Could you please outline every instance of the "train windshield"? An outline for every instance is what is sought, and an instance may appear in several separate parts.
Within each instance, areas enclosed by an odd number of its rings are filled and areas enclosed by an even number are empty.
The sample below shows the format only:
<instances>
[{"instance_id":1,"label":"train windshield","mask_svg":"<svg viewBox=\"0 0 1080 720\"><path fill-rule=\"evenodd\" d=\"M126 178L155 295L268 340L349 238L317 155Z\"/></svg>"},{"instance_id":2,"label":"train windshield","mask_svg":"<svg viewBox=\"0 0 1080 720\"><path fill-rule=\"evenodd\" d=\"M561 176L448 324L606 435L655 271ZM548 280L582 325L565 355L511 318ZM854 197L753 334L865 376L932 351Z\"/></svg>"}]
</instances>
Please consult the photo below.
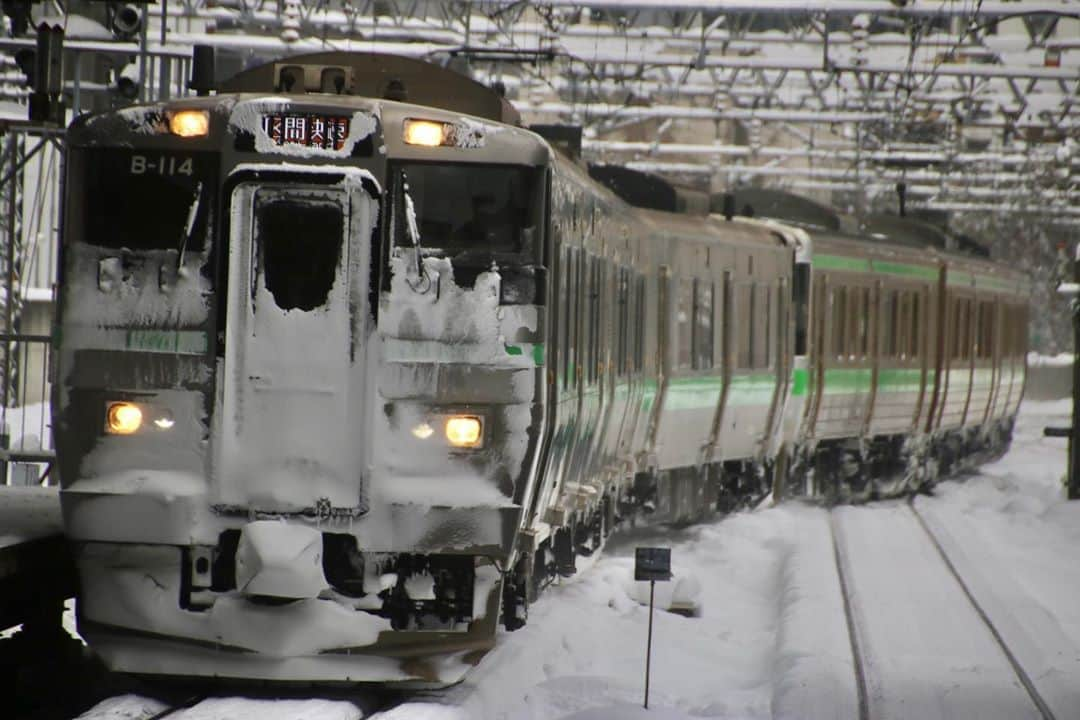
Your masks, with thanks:
<instances>
[{"instance_id":1,"label":"train windshield","mask_svg":"<svg viewBox=\"0 0 1080 720\"><path fill-rule=\"evenodd\" d=\"M420 246L424 254L449 258L463 264L502 262L530 264L537 257L543 198L542 171L535 168L512 166L457 165L420 163L400 163L394 169L392 175L393 222L392 231L395 245L403 247Z\"/></svg>"},{"instance_id":2,"label":"train windshield","mask_svg":"<svg viewBox=\"0 0 1080 720\"><path fill-rule=\"evenodd\" d=\"M72 155L72 179L80 185L79 194L71 193L71 205L75 213L73 225L83 242L106 248L138 250L183 249L187 252L201 252L205 245L217 169L217 156L211 153L160 151L132 151L114 148L73 150Z\"/></svg>"}]
</instances>

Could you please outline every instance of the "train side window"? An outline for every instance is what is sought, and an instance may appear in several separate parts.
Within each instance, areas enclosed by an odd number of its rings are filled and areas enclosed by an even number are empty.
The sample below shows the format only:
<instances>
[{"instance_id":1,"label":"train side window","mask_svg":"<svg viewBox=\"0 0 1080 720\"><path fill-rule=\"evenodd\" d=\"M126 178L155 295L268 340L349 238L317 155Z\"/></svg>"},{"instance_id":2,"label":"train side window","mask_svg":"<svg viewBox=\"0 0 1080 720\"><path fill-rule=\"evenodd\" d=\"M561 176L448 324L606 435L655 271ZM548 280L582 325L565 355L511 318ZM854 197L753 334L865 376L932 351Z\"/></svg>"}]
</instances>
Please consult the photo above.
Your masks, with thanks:
<instances>
[{"instance_id":1,"label":"train side window","mask_svg":"<svg viewBox=\"0 0 1080 720\"><path fill-rule=\"evenodd\" d=\"M846 352L846 324L847 320L846 307L846 287L837 287L832 292L832 342L833 354L840 360L844 359Z\"/></svg>"},{"instance_id":2,"label":"train side window","mask_svg":"<svg viewBox=\"0 0 1080 720\"><path fill-rule=\"evenodd\" d=\"M558 310L558 326L559 362L559 370L562 376L564 390L569 383L570 367L570 255L568 247L564 246L558 251L558 298L560 303Z\"/></svg>"},{"instance_id":3,"label":"train side window","mask_svg":"<svg viewBox=\"0 0 1080 720\"><path fill-rule=\"evenodd\" d=\"M693 365L695 369L707 369L713 367L713 350L714 336L713 332L714 316L714 294L712 281L699 280L694 281L694 319L693 342Z\"/></svg>"},{"instance_id":4,"label":"train side window","mask_svg":"<svg viewBox=\"0 0 1080 720\"><path fill-rule=\"evenodd\" d=\"M973 305L972 322L972 354L975 359L979 359L983 357L985 320L984 303L978 302Z\"/></svg>"},{"instance_id":5,"label":"train side window","mask_svg":"<svg viewBox=\"0 0 1080 720\"><path fill-rule=\"evenodd\" d=\"M909 333L909 357L914 360L918 358L921 353L922 323L921 317L923 308L922 295L917 292L911 292L911 311L910 313L911 325Z\"/></svg>"},{"instance_id":6,"label":"train side window","mask_svg":"<svg viewBox=\"0 0 1080 720\"><path fill-rule=\"evenodd\" d=\"M950 356L958 362L963 361L964 357L964 349L966 349L968 342L968 316L967 314L968 300L957 300L953 305L953 337L953 352Z\"/></svg>"},{"instance_id":7,"label":"train side window","mask_svg":"<svg viewBox=\"0 0 1080 720\"><path fill-rule=\"evenodd\" d=\"M596 257L594 261L594 284L591 298L593 302L591 323L592 327L591 337L592 341L592 361L591 365L593 382L597 380L600 375L604 348L607 347L607 343L602 343L602 332L608 325L603 322L603 308L610 303L607 282L607 263L603 257Z\"/></svg>"},{"instance_id":8,"label":"train side window","mask_svg":"<svg viewBox=\"0 0 1080 720\"><path fill-rule=\"evenodd\" d=\"M600 291L596 284L596 258L591 255L585 254L584 292L583 297L585 301L584 313L582 314L585 324L585 346L582 353L585 366L585 384L592 384L596 377L596 323L594 322L596 306L596 297Z\"/></svg>"},{"instance_id":9,"label":"train side window","mask_svg":"<svg viewBox=\"0 0 1080 720\"><path fill-rule=\"evenodd\" d=\"M735 291L735 308L731 315L736 324L737 329L735 333L736 345L736 368L751 368L752 345L751 347L753 316L752 283L737 284Z\"/></svg>"},{"instance_id":10,"label":"train side window","mask_svg":"<svg viewBox=\"0 0 1080 720\"><path fill-rule=\"evenodd\" d=\"M692 365L692 339L693 335L692 322L694 280L680 277L677 282L676 295L676 347L677 351L676 362L676 369L689 369Z\"/></svg>"},{"instance_id":11,"label":"train side window","mask_svg":"<svg viewBox=\"0 0 1080 720\"><path fill-rule=\"evenodd\" d=\"M889 290L882 293L880 301L881 305L879 313L881 325L879 335L881 339L880 354L881 358L890 358L894 356L895 352L894 334L895 330L895 291Z\"/></svg>"},{"instance_id":12,"label":"train side window","mask_svg":"<svg viewBox=\"0 0 1080 720\"><path fill-rule=\"evenodd\" d=\"M955 299L953 304L952 313L952 327L951 344L952 346L950 356L953 360L959 361L963 359L963 349L965 332L963 308L964 308L964 301L960 299Z\"/></svg>"},{"instance_id":13,"label":"train side window","mask_svg":"<svg viewBox=\"0 0 1080 720\"><path fill-rule=\"evenodd\" d=\"M858 319L860 330L860 354L864 359L869 355L871 348L871 327L870 316L872 304L870 288L862 288L860 292L860 311Z\"/></svg>"},{"instance_id":14,"label":"train side window","mask_svg":"<svg viewBox=\"0 0 1080 720\"><path fill-rule=\"evenodd\" d=\"M644 332L643 320L640 319L643 299L639 293L636 276L632 271L628 270L629 295L631 300L630 309L628 313L629 333L630 340L628 347L628 368L631 373L635 373L640 369L638 357L638 346L641 336Z\"/></svg>"},{"instance_id":15,"label":"train side window","mask_svg":"<svg viewBox=\"0 0 1080 720\"><path fill-rule=\"evenodd\" d=\"M627 319L629 308L627 273L626 269L620 266L616 268L616 372L619 377L623 376L626 371L627 348L629 331Z\"/></svg>"},{"instance_id":16,"label":"train side window","mask_svg":"<svg viewBox=\"0 0 1080 720\"><path fill-rule=\"evenodd\" d=\"M635 360L635 370L640 371L644 369L645 363L646 303L646 280L644 275L638 275L637 280L637 309Z\"/></svg>"},{"instance_id":17,"label":"train side window","mask_svg":"<svg viewBox=\"0 0 1080 720\"><path fill-rule=\"evenodd\" d=\"M725 305L728 300L726 283L730 281L730 275L722 272L713 287L713 367L724 367L729 361L725 354L731 341L729 337L730 329L728 325L729 321L728 310Z\"/></svg>"},{"instance_id":18,"label":"train side window","mask_svg":"<svg viewBox=\"0 0 1080 720\"><path fill-rule=\"evenodd\" d=\"M964 346L964 357L966 361L972 359L975 353L975 344L977 341L978 323L977 310L977 304L972 300L967 300L965 310L967 330Z\"/></svg>"},{"instance_id":19,"label":"train side window","mask_svg":"<svg viewBox=\"0 0 1080 720\"><path fill-rule=\"evenodd\" d=\"M807 355L807 343L809 304L810 264L799 263L794 266L792 285L793 308L795 316L795 342L794 355Z\"/></svg>"},{"instance_id":20,"label":"train side window","mask_svg":"<svg viewBox=\"0 0 1080 720\"><path fill-rule=\"evenodd\" d=\"M910 308L910 293L896 293L896 325L892 332L896 338L896 357L904 360L911 356L907 349L907 338L910 328L909 320Z\"/></svg>"},{"instance_id":21,"label":"train side window","mask_svg":"<svg viewBox=\"0 0 1080 720\"><path fill-rule=\"evenodd\" d=\"M979 346L982 358L989 359L993 357L994 351L994 347L997 337L996 329L997 327L995 307L994 302L984 301L980 310L981 324L983 331Z\"/></svg>"},{"instance_id":22,"label":"train side window","mask_svg":"<svg viewBox=\"0 0 1080 720\"><path fill-rule=\"evenodd\" d=\"M760 309L762 326L755 336L755 349L754 368L768 367L771 349L771 336L776 326L772 316L774 309L771 296L771 284L758 284L755 289L755 293L760 296L757 305Z\"/></svg>"},{"instance_id":23,"label":"train side window","mask_svg":"<svg viewBox=\"0 0 1080 720\"><path fill-rule=\"evenodd\" d=\"M578 272L579 264L579 256L576 248L570 248L568 254L567 278L568 292L566 334L566 341L564 387L569 387L575 385L575 377L577 370L577 362L578 310L580 306L579 298L580 294L580 284Z\"/></svg>"}]
</instances>

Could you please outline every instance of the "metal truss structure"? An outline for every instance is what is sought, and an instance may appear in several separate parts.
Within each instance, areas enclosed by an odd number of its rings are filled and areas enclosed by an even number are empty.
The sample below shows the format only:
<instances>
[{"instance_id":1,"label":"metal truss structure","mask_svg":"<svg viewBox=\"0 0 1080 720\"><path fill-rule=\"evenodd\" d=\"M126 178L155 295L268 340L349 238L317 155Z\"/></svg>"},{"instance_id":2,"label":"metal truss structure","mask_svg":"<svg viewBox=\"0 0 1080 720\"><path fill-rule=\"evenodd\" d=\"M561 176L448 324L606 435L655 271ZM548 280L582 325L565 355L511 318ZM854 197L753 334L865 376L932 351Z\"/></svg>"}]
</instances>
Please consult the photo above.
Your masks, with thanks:
<instances>
[{"instance_id":1,"label":"metal truss structure","mask_svg":"<svg viewBox=\"0 0 1080 720\"><path fill-rule=\"evenodd\" d=\"M823 194L822 199L863 208L903 183L914 207L1036 213L1071 226L1080 221L1080 0L824 0L594 0L585 6L563 0L452 2L409 0L161 0L158 6L142 6L138 31L68 42L68 52L82 68L93 55L105 58L106 76L68 78L77 111L116 104L117 87L127 80L126 99L147 99L183 93L187 57L193 44L217 46L222 68L237 70L257 59L324 49L394 52L437 59L503 88L527 121L583 125L587 158L655 171L713 191L752 182ZM86 13L115 28L122 5L70 0L51 6L54 14ZM33 46L33 40L16 38L0 44L11 53Z\"/></svg>"},{"instance_id":2,"label":"metal truss structure","mask_svg":"<svg viewBox=\"0 0 1080 720\"><path fill-rule=\"evenodd\" d=\"M1036 213L1069 225L1080 224L1080 4L1071 0L1013 2L985 0L830 0L813 4L791 0L595 0L585 5L557 0L538 2L429 2L425 0L188 0L164 8L174 30L159 51L199 42L215 45L224 53L267 55L327 48L388 51L441 58L485 82L501 84L528 122L565 122L584 126L588 159L629 164L715 190L750 182L833 194L859 206L903 183L915 208Z\"/></svg>"}]
</instances>

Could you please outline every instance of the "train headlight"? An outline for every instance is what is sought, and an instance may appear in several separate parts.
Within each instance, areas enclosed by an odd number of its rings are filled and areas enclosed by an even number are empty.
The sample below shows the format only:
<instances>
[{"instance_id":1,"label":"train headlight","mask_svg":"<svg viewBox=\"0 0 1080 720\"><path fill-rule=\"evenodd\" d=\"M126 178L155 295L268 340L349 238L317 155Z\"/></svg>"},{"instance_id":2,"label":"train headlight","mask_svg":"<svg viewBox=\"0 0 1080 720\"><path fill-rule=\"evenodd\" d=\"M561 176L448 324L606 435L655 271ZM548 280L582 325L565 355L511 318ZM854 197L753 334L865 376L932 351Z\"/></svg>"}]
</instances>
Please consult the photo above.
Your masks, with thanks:
<instances>
[{"instance_id":1,"label":"train headlight","mask_svg":"<svg viewBox=\"0 0 1080 720\"><path fill-rule=\"evenodd\" d=\"M182 137L202 137L208 135L209 129L209 112L204 110L185 110L169 114L169 129L172 134Z\"/></svg>"},{"instance_id":2,"label":"train headlight","mask_svg":"<svg viewBox=\"0 0 1080 720\"><path fill-rule=\"evenodd\" d=\"M477 448L482 446L482 421L478 416L452 416L447 419L445 427L445 434L448 442L454 447L471 448Z\"/></svg>"},{"instance_id":3,"label":"train headlight","mask_svg":"<svg viewBox=\"0 0 1080 720\"><path fill-rule=\"evenodd\" d=\"M425 120L405 119L403 129L403 139L406 144L433 147L442 145L448 137L443 123Z\"/></svg>"},{"instance_id":4,"label":"train headlight","mask_svg":"<svg viewBox=\"0 0 1080 720\"><path fill-rule=\"evenodd\" d=\"M417 438L423 440L432 436L435 431L429 423L423 422L414 427L411 432Z\"/></svg>"},{"instance_id":5,"label":"train headlight","mask_svg":"<svg viewBox=\"0 0 1080 720\"><path fill-rule=\"evenodd\" d=\"M137 432L142 425L143 417L142 411L137 405L127 402L115 402L108 404L106 412L106 429L109 434L128 435Z\"/></svg>"},{"instance_id":6,"label":"train headlight","mask_svg":"<svg viewBox=\"0 0 1080 720\"><path fill-rule=\"evenodd\" d=\"M160 430L168 430L175 426L175 420L173 414L168 410L159 410L156 414L156 416L152 422L155 427Z\"/></svg>"}]
</instances>

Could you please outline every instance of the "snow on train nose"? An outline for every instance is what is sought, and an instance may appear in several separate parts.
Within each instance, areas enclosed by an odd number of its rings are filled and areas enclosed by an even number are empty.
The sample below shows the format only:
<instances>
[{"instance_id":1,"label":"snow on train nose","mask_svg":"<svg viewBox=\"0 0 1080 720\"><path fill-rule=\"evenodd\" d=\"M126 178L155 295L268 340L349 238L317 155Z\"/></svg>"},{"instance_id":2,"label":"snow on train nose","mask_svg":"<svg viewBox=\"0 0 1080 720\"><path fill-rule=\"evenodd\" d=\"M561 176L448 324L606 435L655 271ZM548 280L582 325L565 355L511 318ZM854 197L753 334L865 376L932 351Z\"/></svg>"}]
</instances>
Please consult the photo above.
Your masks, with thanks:
<instances>
[{"instance_id":1,"label":"snow on train nose","mask_svg":"<svg viewBox=\"0 0 1080 720\"><path fill-rule=\"evenodd\" d=\"M287 599L316 598L321 591L329 587L322 566L323 545L322 534L311 528L268 520L248 523L242 530L236 557L237 588L246 595Z\"/></svg>"}]
</instances>

